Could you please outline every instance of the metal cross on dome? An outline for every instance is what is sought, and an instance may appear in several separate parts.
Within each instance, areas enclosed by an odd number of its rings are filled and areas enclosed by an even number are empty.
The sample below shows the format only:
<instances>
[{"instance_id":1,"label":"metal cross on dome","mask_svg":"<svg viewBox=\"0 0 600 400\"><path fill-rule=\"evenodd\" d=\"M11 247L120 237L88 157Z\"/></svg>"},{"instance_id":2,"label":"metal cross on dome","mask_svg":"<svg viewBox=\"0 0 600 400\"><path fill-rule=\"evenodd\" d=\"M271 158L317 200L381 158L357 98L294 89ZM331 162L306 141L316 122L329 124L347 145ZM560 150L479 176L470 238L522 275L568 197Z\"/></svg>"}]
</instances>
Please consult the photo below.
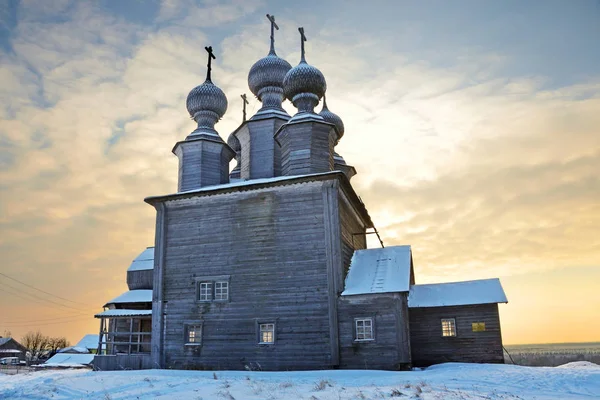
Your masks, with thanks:
<instances>
[{"instance_id":1,"label":"metal cross on dome","mask_svg":"<svg viewBox=\"0 0 600 400\"><path fill-rule=\"evenodd\" d=\"M205 49L208 53L207 75L206 81L212 82L211 79L211 59L216 59L215 54L214 56L212 46L207 46L209 47L205 47Z\"/></svg>"},{"instance_id":2,"label":"metal cross on dome","mask_svg":"<svg viewBox=\"0 0 600 400\"><path fill-rule=\"evenodd\" d=\"M249 104L246 94L245 93L240 96L243 100L243 121L246 121L246 105Z\"/></svg>"},{"instance_id":3,"label":"metal cross on dome","mask_svg":"<svg viewBox=\"0 0 600 400\"><path fill-rule=\"evenodd\" d=\"M300 33L301 37L301 62L306 62L305 59L305 51L304 42L308 40L307 39L304 33L304 29L303 27L299 27L298 29Z\"/></svg>"},{"instance_id":4,"label":"metal cross on dome","mask_svg":"<svg viewBox=\"0 0 600 400\"><path fill-rule=\"evenodd\" d=\"M275 29L279 30L279 28L275 21L275 16L268 14L266 14L266 16L269 20L271 24L271 34L270 38L271 44L270 52L275 54L274 45L274 31Z\"/></svg>"}]
</instances>

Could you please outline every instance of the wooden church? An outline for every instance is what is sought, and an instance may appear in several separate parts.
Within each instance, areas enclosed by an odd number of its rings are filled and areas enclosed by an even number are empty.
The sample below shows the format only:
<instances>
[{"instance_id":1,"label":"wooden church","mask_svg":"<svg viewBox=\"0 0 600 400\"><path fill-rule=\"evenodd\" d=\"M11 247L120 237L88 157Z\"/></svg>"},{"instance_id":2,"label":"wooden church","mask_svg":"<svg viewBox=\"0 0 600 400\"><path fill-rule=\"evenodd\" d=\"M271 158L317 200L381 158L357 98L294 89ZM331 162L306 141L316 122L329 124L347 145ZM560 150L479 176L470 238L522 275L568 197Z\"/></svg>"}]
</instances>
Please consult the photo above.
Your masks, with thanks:
<instances>
[{"instance_id":1,"label":"wooden church","mask_svg":"<svg viewBox=\"0 0 600 400\"><path fill-rule=\"evenodd\" d=\"M186 108L198 127L172 149L179 159L178 192L144 199L156 209L155 246L147 248L133 262L126 273L129 291L105 304L104 311L95 316L100 320L100 341L93 365L99 370L157 368L259 370L292 370L338 368L400 369L451 361L503 363L498 303L508 302L498 279L423 285L416 285L410 245L366 249L366 235L375 228L368 211L349 181L356 172L334 149L344 134L344 122L325 105L326 81L321 71L306 62L303 29L299 28L302 48L300 63L294 67L275 53L274 40L275 19L267 14L271 24L270 52L251 67L248 77L249 88L263 106L224 140L213 127L226 112L228 99L211 78L212 48L208 47L208 67L206 81L189 92ZM293 103L298 112L291 117L281 106L285 98ZM322 98L324 104L319 114L314 110ZM238 164L230 173L229 166L234 157Z\"/></svg>"}]
</instances>

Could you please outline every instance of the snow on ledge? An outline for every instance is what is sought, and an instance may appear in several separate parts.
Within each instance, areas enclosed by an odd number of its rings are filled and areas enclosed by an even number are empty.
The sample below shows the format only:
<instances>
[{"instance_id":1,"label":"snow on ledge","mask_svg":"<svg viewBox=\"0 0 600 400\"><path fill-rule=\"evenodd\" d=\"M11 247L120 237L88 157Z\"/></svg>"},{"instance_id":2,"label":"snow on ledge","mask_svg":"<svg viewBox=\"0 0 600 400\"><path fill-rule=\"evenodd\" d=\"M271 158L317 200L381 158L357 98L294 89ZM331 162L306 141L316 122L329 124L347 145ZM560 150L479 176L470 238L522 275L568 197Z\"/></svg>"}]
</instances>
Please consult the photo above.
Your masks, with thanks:
<instances>
[{"instance_id":1,"label":"snow on ledge","mask_svg":"<svg viewBox=\"0 0 600 400\"><path fill-rule=\"evenodd\" d=\"M447 283L415 285L411 286L409 291L408 304L409 308L433 307L467 305L498 303L507 303L508 301L498 278Z\"/></svg>"},{"instance_id":2,"label":"snow on ledge","mask_svg":"<svg viewBox=\"0 0 600 400\"><path fill-rule=\"evenodd\" d=\"M143 310L121 309L110 309L112 310L107 310L97 314L95 314L95 318L108 317L121 317L142 316L152 316L152 310Z\"/></svg>"},{"instance_id":3,"label":"snow on ledge","mask_svg":"<svg viewBox=\"0 0 600 400\"><path fill-rule=\"evenodd\" d=\"M353 255L349 271L345 281L345 289L341 296L352 295L397 292L405 292L409 291L412 258L410 246L392 246L384 248L356 250Z\"/></svg>"},{"instance_id":4,"label":"snow on ledge","mask_svg":"<svg viewBox=\"0 0 600 400\"><path fill-rule=\"evenodd\" d=\"M153 270L154 264L154 247L148 247L134 259L131 264L127 271Z\"/></svg>"},{"instance_id":5,"label":"snow on ledge","mask_svg":"<svg viewBox=\"0 0 600 400\"><path fill-rule=\"evenodd\" d=\"M126 292L106 303L107 304L132 303L139 303L148 302L148 303L152 302L152 290L146 289L140 289L136 290L131 290Z\"/></svg>"}]
</instances>

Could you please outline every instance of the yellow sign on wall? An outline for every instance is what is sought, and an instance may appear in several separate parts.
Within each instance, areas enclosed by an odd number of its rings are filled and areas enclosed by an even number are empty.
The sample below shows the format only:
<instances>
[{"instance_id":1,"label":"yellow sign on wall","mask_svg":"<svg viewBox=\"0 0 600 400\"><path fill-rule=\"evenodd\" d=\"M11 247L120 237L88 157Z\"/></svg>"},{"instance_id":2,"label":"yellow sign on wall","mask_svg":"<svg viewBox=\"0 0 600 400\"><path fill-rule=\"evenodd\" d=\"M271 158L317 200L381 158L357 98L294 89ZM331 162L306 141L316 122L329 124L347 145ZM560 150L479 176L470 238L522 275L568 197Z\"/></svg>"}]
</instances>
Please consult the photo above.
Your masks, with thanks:
<instances>
[{"instance_id":1,"label":"yellow sign on wall","mask_svg":"<svg viewBox=\"0 0 600 400\"><path fill-rule=\"evenodd\" d=\"M485 326L485 322L474 322L476 323L472 323L472 331L475 332L482 332L486 330Z\"/></svg>"}]
</instances>

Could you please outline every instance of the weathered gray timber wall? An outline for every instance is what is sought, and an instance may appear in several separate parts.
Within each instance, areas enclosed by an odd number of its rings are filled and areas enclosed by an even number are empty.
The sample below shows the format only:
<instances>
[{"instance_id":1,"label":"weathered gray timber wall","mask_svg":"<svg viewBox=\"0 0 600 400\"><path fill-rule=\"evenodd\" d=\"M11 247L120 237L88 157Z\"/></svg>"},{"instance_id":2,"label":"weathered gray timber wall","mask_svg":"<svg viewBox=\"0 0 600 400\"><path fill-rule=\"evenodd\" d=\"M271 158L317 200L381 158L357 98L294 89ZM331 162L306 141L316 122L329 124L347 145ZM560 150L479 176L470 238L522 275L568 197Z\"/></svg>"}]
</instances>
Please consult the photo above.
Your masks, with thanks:
<instances>
[{"instance_id":1,"label":"weathered gray timber wall","mask_svg":"<svg viewBox=\"0 0 600 400\"><path fill-rule=\"evenodd\" d=\"M229 146L216 140L198 139L181 141L177 143L173 151L179 157L178 184L178 192L197 189L206 186L221 184L229 182L229 163L236 154Z\"/></svg>"},{"instance_id":2,"label":"weathered gray timber wall","mask_svg":"<svg viewBox=\"0 0 600 400\"><path fill-rule=\"evenodd\" d=\"M355 250L366 248L366 224L352 207L350 202L341 191L339 198L339 204L341 227L342 253L342 260L343 270L341 280L343 283L347 275L353 254ZM340 289L343 291L343 287Z\"/></svg>"},{"instance_id":3,"label":"weathered gray timber wall","mask_svg":"<svg viewBox=\"0 0 600 400\"><path fill-rule=\"evenodd\" d=\"M310 121L287 124L280 129L275 138L281 147L281 174L287 176L326 172L333 170L333 151L335 138L337 134L332 124Z\"/></svg>"},{"instance_id":4,"label":"weathered gray timber wall","mask_svg":"<svg viewBox=\"0 0 600 400\"><path fill-rule=\"evenodd\" d=\"M438 363L451 362L504 363L500 324L497 304L478 305L422 308L413 308L409 309L410 319L410 331L413 365L418 366L426 366ZM455 318L457 337L442 337L441 318ZM485 332L473 332L472 323L485 322Z\"/></svg>"},{"instance_id":5,"label":"weathered gray timber wall","mask_svg":"<svg viewBox=\"0 0 600 400\"><path fill-rule=\"evenodd\" d=\"M127 271L127 282L129 290L146 289L153 289L153 269L147 270Z\"/></svg>"},{"instance_id":6,"label":"weathered gray timber wall","mask_svg":"<svg viewBox=\"0 0 600 400\"><path fill-rule=\"evenodd\" d=\"M131 370L150 369L157 368L157 366L153 365L150 354L123 354L121 355L96 355L94 358L92 363L94 370L101 371L126 370Z\"/></svg>"},{"instance_id":7,"label":"weathered gray timber wall","mask_svg":"<svg viewBox=\"0 0 600 400\"><path fill-rule=\"evenodd\" d=\"M242 179L248 179L267 178L281 175L280 146L275 142L274 135L281 126L288 121L282 118L269 118L265 119L249 120L236 134L241 146L242 151L241 156L240 174Z\"/></svg>"},{"instance_id":8,"label":"weathered gray timber wall","mask_svg":"<svg viewBox=\"0 0 600 400\"><path fill-rule=\"evenodd\" d=\"M165 230L161 233L165 244L162 271L156 278L163 281L162 291L153 291L164 299L163 316L162 327L153 325L153 352L157 341L155 329L161 329L163 368L242 369L248 367L269 370L326 368L333 365L330 337L330 318L328 310L328 275L325 243L324 202L327 180L252 190L166 201ZM230 296L227 302L196 302L196 282L210 276L229 276ZM262 322L276 323L275 345L258 345L257 325ZM203 324L202 346L185 346L185 324Z\"/></svg>"},{"instance_id":9,"label":"weathered gray timber wall","mask_svg":"<svg viewBox=\"0 0 600 400\"><path fill-rule=\"evenodd\" d=\"M338 303L340 350L340 367L352 369L377 369L396 370L408 367L411 362L411 355L409 338L407 299L405 293L387 293L339 297ZM374 326L373 328L375 339L371 341L356 341L355 318L369 318L373 319Z\"/></svg>"}]
</instances>

